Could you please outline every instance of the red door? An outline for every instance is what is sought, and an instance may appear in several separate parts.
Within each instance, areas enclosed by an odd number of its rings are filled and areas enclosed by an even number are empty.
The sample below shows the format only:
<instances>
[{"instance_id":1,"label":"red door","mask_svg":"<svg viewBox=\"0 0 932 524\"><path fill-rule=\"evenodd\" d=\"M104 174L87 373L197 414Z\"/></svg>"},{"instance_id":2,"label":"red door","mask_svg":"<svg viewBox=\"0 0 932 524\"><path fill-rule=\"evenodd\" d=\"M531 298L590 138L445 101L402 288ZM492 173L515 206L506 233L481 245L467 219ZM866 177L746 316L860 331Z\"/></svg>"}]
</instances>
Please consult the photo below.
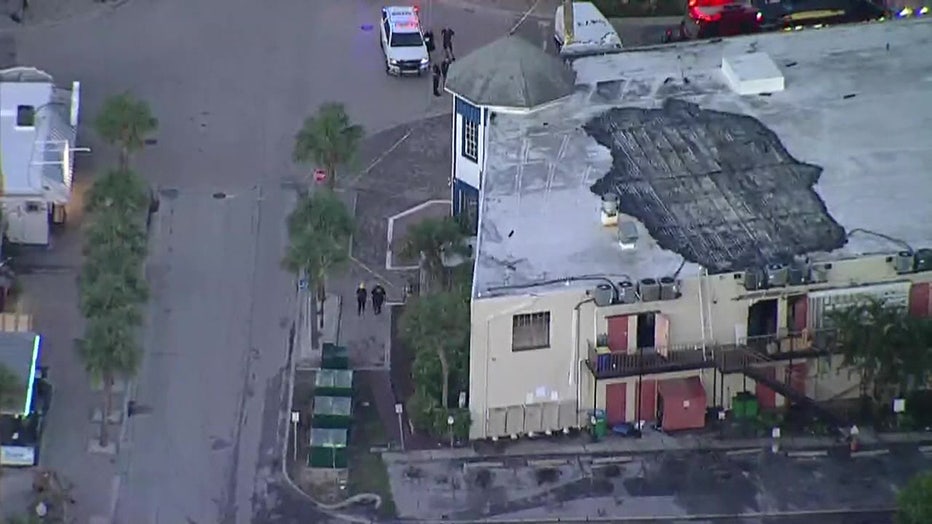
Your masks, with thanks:
<instances>
[{"instance_id":1,"label":"red door","mask_svg":"<svg viewBox=\"0 0 932 524\"><path fill-rule=\"evenodd\" d=\"M654 380L643 380L641 386L640 398L639 402L640 406L640 419L649 422L655 422L656 416L657 382Z\"/></svg>"},{"instance_id":2,"label":"red door","mask_svg":"<svg viewBox=\"0 0 932 524\"><path fill-rule=\"evenodd\" d=\"M757 383L755 389L755 393L758 399L760 408L765 409L772 409L776 407L776 393L769 387L763 384ZM771 368L761 369L760 371L771 378L775 378L775 368Z\"/></svg>"},{"instance_id":3,"label":"red door","mask_svg":"<svg viewBox=\"0 0 932 524\"><path fill-rule=\"evenodd\" d=\"M611 352L617 352L626 353L628 350L628 336L629 316L625 315L607 317L608 329L608 344Z\"/></svg>"},{"instance_id":4,"label":"red door","mask_svg":"<svg viewBox=\"0 0 932 524\"><path fill-rule=\"evenodd\" d=\"M790 326L792 331L798 333L802 332L808 327L808 297L805 295L795 297L793 304L793 325Z\"/></svg>"},{"instance_id":5,"label":"red door","mask_svg":"<svg viewBox=\"0 0 932 524\"><path fill-rule=\"evenodd\" d=\"M914 317L928 317L930 312L930 283L915 283L910 287L909 310L910 315Z\"/></svg>"},{"instance_id":6,"label":"red door","mask_svg":"<svg viewBox=\"0 0 932 524\"><path fill-rule=\"evenodd\" d=\"M626 401L627 383L615 383L613 384L607 384L605 389L606 395L606 416L607 422L611 425L622 423L626 421Z\"/></svg>"}]
</instances>

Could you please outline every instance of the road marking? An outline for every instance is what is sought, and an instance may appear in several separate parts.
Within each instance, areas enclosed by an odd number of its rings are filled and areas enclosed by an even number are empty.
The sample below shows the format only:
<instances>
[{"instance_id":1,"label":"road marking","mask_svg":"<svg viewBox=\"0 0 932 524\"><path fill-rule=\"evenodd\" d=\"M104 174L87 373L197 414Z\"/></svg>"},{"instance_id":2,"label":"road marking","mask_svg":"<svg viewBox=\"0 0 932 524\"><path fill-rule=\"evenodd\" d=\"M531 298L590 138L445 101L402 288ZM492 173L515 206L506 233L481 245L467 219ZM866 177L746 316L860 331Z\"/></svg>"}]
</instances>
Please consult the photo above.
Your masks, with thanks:
<instances>
[{"instance_id":1,"label":"road marking","mask_svg":"<svg viewBox=\"0 0 932 524\"><path fill-rule=\"evenodd\" d=\"M883 449L869 450L852 452L850 456L853 458L866 457L872 457L881 456L889 454L890 450L885 448Z\"/></svg>"},{"instance_id":2,"label":"road marking","mask_svg":"<svg viewBox=\"0 0 932 524\"><path fill-rule=\"evenodd\" d=\"M503 468L504 464L499 461L483 461L481 462L474 462L470 463L468 462L463 464L463 470L466 471L483 468L486 469L492 469Z\"/></svg>"},{"instance_id":3,"label":"road marking","mask_svg":"<svg viewBox=\"0 0 932 524\"><path fill-rule=\"evenodd\" d=\"M608 457L600 457L592 459L592 465L603 465L607 464L628 463L633 461L633 457L629 456L612 456Z\"/></svg>"},{"instance_id":4,"label":"road marking","mask_svg":"<svg viewBox=\"0 0 932 524\"><path fill-rule=\"evenodd\" d=\"M540 2L540 0L536 0L532 6L528 9L518 21L511 29L508 33L510 35L514 34L517 29L528 17L532 12L536 9Z\"/></svg>"},{"instance_id":5,"label":"road marking","mask_svg":"<svg viewBox=\"0 0 932 524\"><path fill-rule=\"evenodd\" d=\"M828 450L816 450L814 451L791 451L787 453L787 456L793 458L809 458L824 457L828 455Z\"/></svg>"},{"instance_id":6,"label":"road marking","mask_svg":"<svg viewBox=\"0 0 932 524\"><path fill-rule=\"evenodd\" d=\"M534 460L528 460L527 465L531 467L552 467L566 465L569 461L566 459L538 459Z\"/></svg>"},{"instance_id":7,"label":"road marking","mask_svg":"<svg viewBox=\"0 0 932 524\"><path fill-rule=\"evenodd\" d=\"M742 449L732 450L726 451L725 456L737 456L755 454L760 452L761 450L757 448L748 448L746 449Z\"/></svg>"}]
</instances>

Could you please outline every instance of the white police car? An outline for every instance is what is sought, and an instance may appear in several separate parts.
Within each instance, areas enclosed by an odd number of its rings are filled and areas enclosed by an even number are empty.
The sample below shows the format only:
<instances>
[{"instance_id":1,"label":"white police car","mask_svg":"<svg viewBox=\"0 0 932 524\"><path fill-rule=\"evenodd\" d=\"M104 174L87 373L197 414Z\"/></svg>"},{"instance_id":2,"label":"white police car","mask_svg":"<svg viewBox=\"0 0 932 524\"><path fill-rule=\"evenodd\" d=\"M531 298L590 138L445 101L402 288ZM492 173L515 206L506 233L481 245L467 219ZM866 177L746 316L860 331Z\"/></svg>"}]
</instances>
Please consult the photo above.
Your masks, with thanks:
<instances>
[{"instance_id":1,"label":"white police car","mask_svg":"<svg viewBox=\"0 0 932 524\"><path fill-rule=\"evenodd\" d=\"M406 75L415 74L420 75L428 70L430 59L419 22L418 11L416 7L382 7L381 46L385 57L386 73L393 75Z\"/></svg>"}]
</instances>

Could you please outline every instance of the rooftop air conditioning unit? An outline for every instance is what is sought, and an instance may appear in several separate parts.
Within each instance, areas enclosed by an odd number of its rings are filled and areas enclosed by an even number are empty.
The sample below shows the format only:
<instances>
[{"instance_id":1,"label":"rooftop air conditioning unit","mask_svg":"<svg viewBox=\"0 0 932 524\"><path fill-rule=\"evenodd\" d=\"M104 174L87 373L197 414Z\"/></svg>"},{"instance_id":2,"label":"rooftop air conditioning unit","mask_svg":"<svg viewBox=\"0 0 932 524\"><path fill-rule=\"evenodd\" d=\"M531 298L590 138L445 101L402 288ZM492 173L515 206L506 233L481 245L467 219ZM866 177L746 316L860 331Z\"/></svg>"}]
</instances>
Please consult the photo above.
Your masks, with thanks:
<instances>
[{"instance_id":1,"label":"rooftop air conditioning unit","mask_svg":"<svg viewBox=\"0 0 932 524\"><path fill-rule=\"evenodd\" d=\"M605 283L600 283L591 292L594 302L597 307L603 307L610 306L613 302L615 298L615 291L612 285Z\"/></svg>"}]
</instances>

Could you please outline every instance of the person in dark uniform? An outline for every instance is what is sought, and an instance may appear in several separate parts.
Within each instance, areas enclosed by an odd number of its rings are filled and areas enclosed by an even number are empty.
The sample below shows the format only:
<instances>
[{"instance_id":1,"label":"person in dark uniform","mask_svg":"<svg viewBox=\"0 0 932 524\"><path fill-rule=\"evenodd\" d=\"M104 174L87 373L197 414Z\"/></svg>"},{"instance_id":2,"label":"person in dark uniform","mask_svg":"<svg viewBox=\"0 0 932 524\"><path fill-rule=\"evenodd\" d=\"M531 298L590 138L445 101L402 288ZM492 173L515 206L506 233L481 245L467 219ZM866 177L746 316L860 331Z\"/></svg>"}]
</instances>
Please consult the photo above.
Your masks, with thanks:
<instances>
[{"instance_id":1,"label":"person in dark uniform","mask_svg":"<svg viewBox=\"0 0 932 524\"><path fill-rule=\"evenodd\" d=\"M440 67L435 63L432 68L432 72L433 92L434 96L439 97L441 96L440 88L441 80L441 71Z\"/></svg>"},{"instance_id":2,"label":"person in dark uniform","mask_svg":"<svg viewBox=\"0 0 932 524\"><path fill-rule=\"evenodd\" d=\"M453 44L452 40L455 33L450 27L444 27L441 32L442 44L445 58L451 60L455 60L453 49Z\"/></svg>"},{"instance_id":3,"label":"person in dark uniform","mask_svg":"<svg viewBox=\"0 0 932 524\"><path fill-rule=\"evenodd\" d=\"M428 53L428 57L431 58L433 53L435 50L435 44L434 35L432 30L427 30L424 34L424 40L426 48Z\"/></svg>"},{"instance_id":4,"label":"person in dark uniform","mask_svg":"<svg viewBox=\"0 0 932 524\"><path fill-rule=\"evenodd\" d=\"M444 87L447 79L448 71L451 63L449 59L444 59L440 65L442 80L442 84Z\"/></svg>"},{"instance_id":5,"label":"person in dark uniform","mask_svg":"<svg viewBox=\"0 0 932 524\"><path fill-rule=\"evenodd\" d=\"M365 283L360 283L356 291L357 305L357 313L360 317L365 312L365 308L368 297L367 289L366 288Z\"/></svg>"},{"instance_id":6,"label":"person in dark uniform","mask_svg":"<svg viewBox=\"0 0 932 524\"><path fill-rule=\"evenodd\" d=\"M374 313L377 315L381 314L382 309L382 305L384 304L386 292L384 288L380 284L376 284L371 291L371 295L373 308Z\"/></svg>"}]
</instances>

